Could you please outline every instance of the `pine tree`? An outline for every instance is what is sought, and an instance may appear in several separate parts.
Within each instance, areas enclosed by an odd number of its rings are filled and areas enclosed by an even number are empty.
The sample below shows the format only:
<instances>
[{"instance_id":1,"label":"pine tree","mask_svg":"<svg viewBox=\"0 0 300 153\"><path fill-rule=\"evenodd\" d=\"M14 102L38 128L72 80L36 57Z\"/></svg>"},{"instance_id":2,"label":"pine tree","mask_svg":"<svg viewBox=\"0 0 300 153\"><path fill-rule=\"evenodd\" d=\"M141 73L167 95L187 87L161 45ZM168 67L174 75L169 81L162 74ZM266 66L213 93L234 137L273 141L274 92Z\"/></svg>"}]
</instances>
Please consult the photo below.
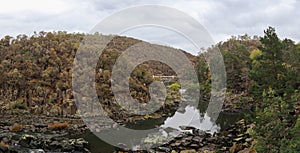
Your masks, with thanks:
<instances>
[{"instance_id":1,"label":"pine tree","mask_svg":"<svg viewBox=\"0 0 300 153\"><path fill-rule=\"evenodd\" d=\"M253 81L252 87L251 91L255 98L261 99L262 93L270 88L276 91L279 95L283 96L285 85L287 79L286 74L287 70L284 66L283 55L284 46L281 40L280 40L275 32L275 28L270 27L264 31L265 36L260 38L262 45L258 47L262 54L254 59L252 65L252 70L250 71L250 75Z\"/></svg>"},{"instance_id":2,"label":"pine tree","mask_svg":"<svg viewBox=\"0 0 300 153\"><path fill-rule=\"evenodd\" d=\"M270 27L265 31L265 36L260 39L262 45L258 47L259 50L253 51L250 56L252 60L252 64L251 77L253 81L251 90L259 105L257 105L254 131L255 131L254 137L257 139L255 146L258 152L299 152L299 148L297 147L299 135L294 134L299 128L298 116L299 112L296 111L295 106L299 105L299 92L297 92L297 70L298 68L295 59L298 59L297 56L294 43L286 39L282 41L278 38L274 28Z\"/></svg>"}]
</instances>

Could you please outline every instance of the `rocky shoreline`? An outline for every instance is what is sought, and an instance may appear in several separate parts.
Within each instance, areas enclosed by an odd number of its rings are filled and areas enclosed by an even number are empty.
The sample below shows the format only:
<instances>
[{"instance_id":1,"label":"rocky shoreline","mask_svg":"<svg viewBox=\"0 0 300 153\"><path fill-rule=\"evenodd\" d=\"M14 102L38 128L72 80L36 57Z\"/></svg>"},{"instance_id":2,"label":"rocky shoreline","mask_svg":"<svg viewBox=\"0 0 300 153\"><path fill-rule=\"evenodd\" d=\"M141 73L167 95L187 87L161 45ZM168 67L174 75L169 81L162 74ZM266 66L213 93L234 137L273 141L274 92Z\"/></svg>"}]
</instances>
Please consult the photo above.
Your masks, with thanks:
<instances>
[{"instance_id":1,"label":"rocky shoreline","mask_svg":"<svg viewBox=\"0 0 300 153\"><path fill-rule=\"evenodd\" d=\"M61 118L41 116L32 116L28 114L11 115L7 114L1 114L0 125L0 152L15 152L19 153L28 152L38 149L41 149L45 151L66 152L78 151L83 152L89 152L88 147L88 142L82 139L69 139L68 136L84 132L88 130L87 128L79 118Z\"/></svg>"},{"instance_id":2,"label":"rocky shoreline","mask_svg":"<svg viewBox=\"0 0 300 153\"><path fill-rule=\"evenodd\" d=\"M0 152L14 152L19 153L42 150L46 152L90 152L88 142L82 138L72 139L69 136L86 132L90 132L79 117L66 118L48 117L44 116L18 115L19 116L14 115L2 114L0 121ZM191 152L189 153L198 152L236 152L249 149L252 140L249 137L249 129L251 129L251 125L245 125L244 119L229 128L222 131L216 134L211 134L201 130L193 129L193 133L185 132L181 134L173 140L166 144L148 151L137 151L140 152L168 152L177 153ZM117 150L115 152L133 152L135 151ZM132 119L131 122L135 122ZM192 130L192 127L188 128Z\"/></svg>"},{"instance_id":3,"label":"rocky shoreline","mask_svg":"<svg viewBox=\"0 0 300 153\"><path fill-rule=\"evenodd\" d=\"M15 152L19 153L42 150L46 152L90 152L88 142L82 138L71 139L70 136L77 135L91 131L84 123L79 115L77 114L62 116L50 116L46 114L36 115L24 110L16 109L12 110L1 111L0 116L0 152ZM250 127L242 121L216 134L212 134L202 131L195 132L198 129L194 129L193 133L185 132L170 142L159 147L146 151L138 151L141 152L170 152L174 153L179 152L198 152L237 152L249 148L252 140L249 139L249 133L246 133ZM114 120L119 124L131 124L143 120L165 118L173 115L178 108L179 101L169 100L169 103L163 109L151 114L143 116L128 116L124 118ZM96 124L91 130L94 132L99 132L108 127L113 127L116 125L111 125L103 119L100 125ZM230 98L224 105L224 112L236 112L244 107L233 107L229 101L233 101ZM133 152L135 151L117 150L115 152ZM176 95L174 99L178 99Z\"/></svg>"},{"instance_id":4,"label":"rocky shoreline","mask_svg":"<svg viewBox=\"0 0 300 153\"><path fill-rule=\"evenodd\" d=\"M251 146L253 139L250 138L250 134L253 126L253 124L249 125L246 125L244 120L240 120L240 121L228 128L224 130L219 133L211 134L204 131L199 130L192 127L185 127L190 131L192 128L193 133L187 132L182 133L173 140L168 143L158 147L149 150L139 151L121 150L115 151L118 153L177 153L213 153L217 152L234 153L254 153L255 151Z\"/></svg>"}]
</instances>

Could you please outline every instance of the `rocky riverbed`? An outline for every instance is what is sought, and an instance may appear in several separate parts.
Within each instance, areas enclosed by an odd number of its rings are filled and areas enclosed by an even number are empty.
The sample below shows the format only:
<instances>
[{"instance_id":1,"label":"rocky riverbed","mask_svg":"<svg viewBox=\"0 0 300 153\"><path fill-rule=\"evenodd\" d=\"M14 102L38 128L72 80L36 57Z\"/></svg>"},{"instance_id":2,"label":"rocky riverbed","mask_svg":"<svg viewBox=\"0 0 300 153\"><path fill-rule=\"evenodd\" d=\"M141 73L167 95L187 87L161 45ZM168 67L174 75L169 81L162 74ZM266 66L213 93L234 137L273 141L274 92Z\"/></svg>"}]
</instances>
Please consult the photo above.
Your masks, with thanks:
<instances>
[{"instance_id":1,"label":"rocky riverbed","mask_svg":"<svg viewBox=\"0 0 300 153\"><path fill-rule=\"evenodd\" d=\"M211 134L193 127L182 127L188 131L182 133L178 136L168 143L158 147L155 147L149 150L139 151L119 150L118 153L153 153L151 152L160 153L201 153L203 152L208 153L220 152L237 153L254 153L255 151L251 146L253 140L251 139L249 134L251 133L253 125L245 125L245 120L241 120L229 128L224 130L219 133ZM191 130L193 132L187 132Z\"/></svg>"},{"instance_id":2,"label":"rocky riverbed","mask_svg":"<svg viewBox=\"0 0 300 153\"><path fill-rule=\"evenodd\" d=\"M33 151L58 152L91 152L89 142L82 138L71 138L72 135L78 135L81 133L90 132L83 122L79 117L63 118L40 116L32 116L28 114L18 115L19 116L14 115L2 114L0 121L0 152L18 152L20 153ZM115 152L168 152L177 153L191 152L189 153L198 152L246 152L255 152L250 148L252 141L249 136L251 131L252 125L245 125L244 119L228 128L214 134L191 127L182 126L181 128L185 131L168 143L158 147L154 147L149 150L140 151L120 150L115 150ZM101 127L94 127L97 128L101 131Z\"/></svg>"},{"instance_id":3,"label":"rocky riverbed","mask_svg":"<svg viewBox=\"0 0 300 153\"><path fill-rule=\"evenodd\" d=\"M33 151L58 152L99 152L90 148L91 145L89 141L77 136L86 133L103 131L103 129L116 127L117 126L105 120L98 120L101 124L95 124L90 130L84 123L79 115L57 116L47 116L46 114L38 115L31 114L25 110L9 110L0 112L0 152L20 152L20 153ZM121 150L115 149L115 152L170 152L174 153L179 152L235 152L244 151L244 153L252 151L250 147L252 141L249 137L249 129L251 129L251 125L245 125L244 121L241 121L236 124L232 125L226 129L222 129L220 132L214 133L207 131L203 131L194 127L189 127L187 131L182 133L178 136L168 143L158 147L154 147L150 150L140 151ZM179 103L177 101L165 106L165 109L152 114L148 114L143 116L131 116L121 119L115 119L116 122L124 126L154 119L165 119L168 117L173 116ZM227 112L237 112L228 110L237 110L230 107L232 106L226 105L229 108L224 110ZM93 114L87 114L94 118ZM177 111L183 113L185 110Z\"/></svg>"},{"instance_id":4,"label":"rocky riverbed","mask_svg":"<svg viewBox=\"0 0 300 153\"><path fill-rule=\"evenodd\" d=\"M45 151L68 152L74 151L89 152L88 146L88 142L83 139L71 139L67 137L70 135L76 134L78 133L87 131L87 128L79 118L61 118L41 116L32 116L28 114L8 115L10 114L1 114L0 125L0 152L31 152L29 151L40 149Z\"/></svg>"}]
</instances>

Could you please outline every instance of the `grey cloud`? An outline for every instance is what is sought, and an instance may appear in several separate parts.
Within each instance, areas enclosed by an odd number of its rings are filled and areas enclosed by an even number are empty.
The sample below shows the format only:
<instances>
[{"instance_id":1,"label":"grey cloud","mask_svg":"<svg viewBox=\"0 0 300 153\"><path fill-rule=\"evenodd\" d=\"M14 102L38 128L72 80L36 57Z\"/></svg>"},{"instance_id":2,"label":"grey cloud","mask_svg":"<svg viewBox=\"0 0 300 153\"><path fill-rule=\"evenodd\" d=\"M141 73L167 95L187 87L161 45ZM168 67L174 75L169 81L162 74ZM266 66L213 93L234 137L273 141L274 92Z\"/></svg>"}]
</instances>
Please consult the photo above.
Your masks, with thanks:
<instances>
[{"instance_id":1,"label":"grey cloud","mask_svg":"<svg viewBox=\"0 0 300 153\"><path fill-rule=\"evenodd\" d=\"M280 33L281 37L292 37L298 41L300 40L300 37L295 34L288 33L288 31L294 31L294 33L297 33L300 22L294 19L300 17L299 11L297 11L297 7L299 6L299 2L295 1L296 2L288 4L288 1L280 1L280 0L269 2L271 1L266 1L254 0L250 2L248 1L236 1L226 0L224 1L219 1L214 13L210 13L208 12L205 16L205 24L214 35L219 34L217 35L224 34L230 35L242 34L247 33L251 35L261 35L263 31L261 31L269 26L274 26Z\"/></svg>"},{"instance_id":2,"label":"grey cloud","mask_svg":"<svg viewBox=\"0 0 300 153\"><path fill-rule=\"evenodd\" d=\"M0 12L0 36L8 35L27 34L32 34L33 31L38 31L42 30L46 31L59 30L63 30L71 32L88 32L99 22L109 16L125 8L146 4L159 4L176 8L194 17L202 24L206 27L216 41L223 41L233 35L241 35L247 33L250 35L263 35L263 30L270 26L274 26L280 37L284 38L286 37L294 39L296 42L300 40L300 35L299 31L300 23L300 11L297 10L300 6L300 1L294 0L275 0L271 1L265 0L239 1L241 0L212 0L208 1L202 0L192 0L188 1L184 0L168 0L162 1L156 0L152 1L142 0L113 0L109 1L99 0L61 0L68 5L65 10L56 11L36 9L44 6L35 6L32 3L32 8L24 9L20 11L10 12ZM155 41L169 40L167 44L175 46L189 46L179 40L167 38L171 36L167 33L159 36L155 39L162 39ZM135 14L142 20L148 20L148 18ZM193 25L187 25L186 29L193 29ZM162 16L159 20L169 20ZM128 22L123 19L119 24ZM142 33L138 36L147 35L147 33ZM0 3L1 10L1 2Z\"/></svg>"}]
</instances>

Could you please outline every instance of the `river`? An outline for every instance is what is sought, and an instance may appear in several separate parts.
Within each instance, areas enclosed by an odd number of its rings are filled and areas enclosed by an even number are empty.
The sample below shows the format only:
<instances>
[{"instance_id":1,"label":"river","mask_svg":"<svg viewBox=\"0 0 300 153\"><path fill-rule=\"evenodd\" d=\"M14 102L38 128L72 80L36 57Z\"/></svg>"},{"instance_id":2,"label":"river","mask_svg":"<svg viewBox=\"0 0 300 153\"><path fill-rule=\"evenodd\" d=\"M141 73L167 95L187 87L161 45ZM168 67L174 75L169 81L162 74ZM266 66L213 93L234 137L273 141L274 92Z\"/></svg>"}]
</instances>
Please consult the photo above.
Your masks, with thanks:
<instances>
[{"instance_id":1,"label":"river","mask_svg":"<svg viewBox=\"0 0 300 153\"><path fill-rule=\"evenodd\" d=\"M239 112L237 113L233 113L221 112L217 120L213 122L205 111L207 105L199 104L198 108L188 105L186 106L184 110L177 110L173 116L165 118L151 119L138 121L127 125L125 127L138 130L151 129L149 128L159 127L163 129L171 128L179 131L183 130L179 127L183 125L186 126L191 126L209 133L216 133L227 128L232 125L239 120L243 118L244 111ZM100 139L92 133L90 132L74 137L81 137L89 142L91 152L102 153L109 153L115 151L117 148L114 146L108 144Z\"/></svg>"}]
</instances>

